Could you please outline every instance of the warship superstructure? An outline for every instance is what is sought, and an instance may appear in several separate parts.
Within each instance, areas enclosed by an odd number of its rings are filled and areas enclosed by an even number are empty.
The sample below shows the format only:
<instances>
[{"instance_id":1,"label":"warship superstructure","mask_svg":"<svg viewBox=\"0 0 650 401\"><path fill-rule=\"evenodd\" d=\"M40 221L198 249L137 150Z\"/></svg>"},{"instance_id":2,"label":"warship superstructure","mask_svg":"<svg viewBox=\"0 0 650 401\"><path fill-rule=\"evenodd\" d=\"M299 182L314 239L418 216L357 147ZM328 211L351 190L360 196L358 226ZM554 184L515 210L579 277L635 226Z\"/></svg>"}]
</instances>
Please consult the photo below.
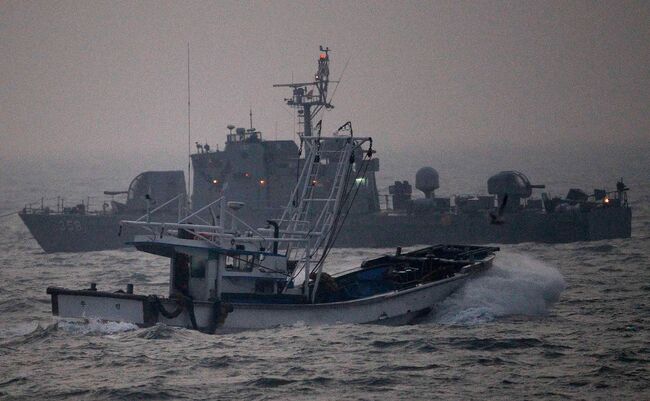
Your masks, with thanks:
<instances>
[{"instance_id":1,"label":"warship superstructure","mask_svg":"<svg viewBox=\"0 0 650 401\"><path fill-rule=\"evenodd\" d=\"M532 185L525 175L517 171L503 171L489 178L487 184L489 195L465 195L449 197L434 197L434 189L438 189L438 173L430 167L424 167L416 174L416 188L423 192L424 198L412 199L411 186L407 181L397 182L390 187L393 206L378 213L353 216L339 238L339 246L351 246L384 247L398 244L413 245L442 239L464 243L511 243L532 242L561 243L631 237L631 211L627 199L627 187L620 180L615 191L597 189L590 195L579 189L571 189L566 197L549 197L547 193L542 193L540 198L531 198L533 188L544 188L540 185ZM360 231L354 227L364 227Z\"/></svg>"},{"instance_id":2,"label":"warship superstructure","mask_svg":"<svg viewBox=\"0 0 650 401\"><path fill-rule=\"evenodd\" d=\"M209 203L223 194L230 201L242 202L244 206L238 212L238 217L262 226L266 221L280 216L298 177L297 173L305 161L303 155L303 143L297 144L291 140L264 140L261 133L252 126L252 115L250 128L230 126L224 150L211 150L210 146L197 144L198 153L191 155L193 170L192 204L195 208ZM277 87L290 87L293 96L285 100L287 105L297 110L300 131L297 136L320 137L322 128L321 121L314 122L321 111L333 108L328 98L329 74L329 49L321 47L317 71L312 82L273 85ZM354 190L360 201L351 204L353 214L374 214L380 211L375 174L379 165L376 159L366 160L358 152L352 156L355 172L355 180L345 185L361 184ZM339 142L318 143L317 167L322 177L312 183L316 191L323 193L328 191L339 163L331 157L346 139L342 136ZM341 127L337 131L353 130L349 123ZM317 210L318 204L310 209Z\"/></svg>"},{"instance_id":3,"label":"warship superstructure","mask_svg":"<svg viewBox=\"0 0 650 401\"><path fill-rule=\"evenodd\" d=\"M344 223L335 245L339 247L391 247L443 242L466 243L513 243L533 241L555 243L631 237L631 209L627 200L628 189L621 180L612 191L597 189L589 194L580 189L571 189L565 198L551 197L544 193L538 198L532 198L533 189L543 189L543 185L533 185L523 173L515 171L503 171L489 178L487 183L488 195L437 197L434 192L439 188L439 175L432 167L424 167L416 173L415 187L422 192L423 198L413 196L413 189L409 181L396 181L387 194L379 194L376 175L379 170L379 158L366 158L357 151L345 162L353 164L354 176L344 184L352 189L340 216ZM198 211L223 196L227 201L234 218L247 221L253 227L261 227L282 215L305 160L302 141L264 139L262 133L254 128L251 115L249 128L229 126L224 148L197 143L197 152L191 155L193 174L191 197L192 211ZM132 233L117 235L120 220L133 220L136 214L146 213L146 197L159 186L151 183L140 192L129 190L129 204L140 205L134 208L117 206L91 215L83 209L53 211L45 208L25 208L20 216L46 252L108 249L122 246L133 238ZM300 130L297 137L320 137L322 129L322 112L334 107L328 94L330 51L321 47L314 79L307 82L274 85L291 89L291 97L285 99L286 104L296 110ZM328 192L341 162L330 157L338 146L337 141L320 144L316 141L319 150L313 167L321 177L311 183L316 194ZM174 188L158 199L159 205L185 192L182 172L174 172ZM197 224L217 221L219 212L206 207L202 212L196 214ZM316 214L322 206L316 196L308 213ZM340 133L353 129L349 123L336 130L342 142L347 139ZM169 208L165 217L170 221L176 221Z\"/></svg>"},{"instance_id":4,"label":"warship superstructure","mask_svg":"<svg viewBox=\"0 0 650 401\"><path fill-rule=\"evenodd\" d=\"M516 171L502 171L490 177L487 182L487 195L460 195L448 197L434 196L439 186L439 174L431 167L422 167L415 176L415 189L420 190L424 197L415 197L412 185L407 181L397 181L389 187L389 194L380 194L377 187L376 175L379 165L377 158L369 164L354 167L359 173L350 184L357 187L356 200L348 215L336 243L337 247L386 247L414 245L445 241L460 243L509 243L532 242L561 243L631 237L631 210L627 198L628 189L622 181L618 182L615 190L596 189L588 195L583 189L574 188L564 197L551 197L545 191L533 198L533 189L543 189L544 185L533 185L523 173ZM237 214L260 225L280 215L288 195L283 190L295 183L295 170L303 160L299 158L298 146L292 141L264 141L258 131L240 129L244 138L255 138L252 143L230 140L223 151L207 152L193 155L194 177L193 204L205 204L223 194L230 200L239 200ZM335 169L336 164L324 159L321 168ZM313 184L327 188L327 181ZM255 158L247 156L252 148Z\"/></svg>"}]
</instances>

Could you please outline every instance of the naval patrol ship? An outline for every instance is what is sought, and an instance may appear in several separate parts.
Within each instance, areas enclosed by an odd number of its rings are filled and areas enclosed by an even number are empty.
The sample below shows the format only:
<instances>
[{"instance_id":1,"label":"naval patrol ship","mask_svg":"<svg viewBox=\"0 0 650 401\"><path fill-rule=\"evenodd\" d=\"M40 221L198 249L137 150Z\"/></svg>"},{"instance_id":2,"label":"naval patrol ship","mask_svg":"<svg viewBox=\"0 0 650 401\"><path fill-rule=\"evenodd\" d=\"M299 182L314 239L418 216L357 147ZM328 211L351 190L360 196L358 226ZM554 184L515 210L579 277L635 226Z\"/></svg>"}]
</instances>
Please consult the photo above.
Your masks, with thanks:
<instances>
[{"instance_id":1,"label":"naval patrol ship","mask_svg":"<svg viewBox=\"0 0 650 401\"><path fill-rule=\"evenodd\" d=\"M526 175L518 171L502 171L487 179L487 195L460 195L449 197L437 197L434 192L439 188L439 173L431 167L422 167L415 175L415 188L423 193L417 198L409 181L397 181L389 187L389 194L379 194L375 175L379 169L379 159L364 160L360 157L354 162L355 178L348 184L354 187L352 194L356 199L344 216L345 221L335 245L339 247L382 247L405 246L448 241L456 243L509 243L532 242L561 243L631 237L631 211L627 196L628 189L622 181L618 182L615 190L595 189L590 194L579 188L571 189L565 197L550 197L545 191L538 197L532 197L534 189L543 189L545 185L532 185ZM292 141L263 140L261 132L252 129L237 128L235 133L228 134L225 148L220 151L203 151L192 155L194 174L192 205L206 204L223 195L230 201L237 201L237 213L243 220L252 221L258 226L264 226L269 219L277 218L291 195L290 190L296 181L296 170L301 162L299 146ZM323 152L320 168L334 172L338 165ZM322 192L329 190L328 181L313 182Z\"/></svg>"},{"instance_id":2,"label":"naval patrol ship","mask_svg":"<svg viewBox=\"0 0 650 401\"><path fill-rule=\"evenodd\" d=\"M545 193L539 198L532 198L533 189L543 189L544 185L533 185L523 173L515 171L503 171L489 178L487 184L489 195L438 197L434 194L439 187L439 175L432 167L424 167L416 173L415 188L422 192L423 198L415 197L409 181L396 181L387 194L379 194L376 175L379 170L379 159L358 151L347 160L335 160L337 142L329 142L320 148L312 167L319 177L310 184L325 203L338 169L352 167L353 173L347 181L339 220L336 247L390 247L442 242L468 243L569 242L631 237L631 210L627 198L628 189L621 180L612 191L597 189L590 193L577 189L571 189L565 198L552 198ZM213 207L217 199L225 197L235 217L228 219L246 221L253 227L265 226L282 215L283 208L293 197L300 198L292 190L304 165L303 144L288 140L268 140L252 125L252 112L249 128L229 126L224 148L197 143L197 152L191 155L193 174L191 197L192 221L198 224L219 220L219 211ZM145 209L151 210L151 198L167 206L165 217L175 221L169 202L184 193L185 183L181 172L172 172L165 190L159 190L157 182L150 182L140 190L129 191L126 206L111 205L110 210L91 214L83 208L51 210L27 207L19 214L45 252L98 250L121 247L132 238L133 232L117 236L120 220L132 219L138 212L152 218ZM314 79L307 82L273 85L291 89L291 96L284 101L297 112L300 136L321 136L322 124L317 119L326 110L334 108L328 95L329 79L330 49L321 47ZM307 210L313 218L322 207L316 196ZM353 131L352 125L348 123L336 130L343 144L348 138L340 132ZM152 197L150 191L163 191Z\"/></svg>"},{"instance_id":3,"label":"naval patrol ship","mask_svg":"<svg viewBox=\"0 0 650 401\"><path fill-rule=\"evenodd\" d=\"M543 189L544 185L533 185L523 173L515 171L503 171L489 178L487 184L488 196L435 197L435 192L439 187L439 175L432 167L424 167L416 173L415 186L425 196L421 199L413 199L412 187L408 181L398 181L389 187L389 194L379 196L376 174L379 170L379 159L357 154L352 160L343 162L352 164L356 175L347 185L353 188L347 201L357 198L341 218L345 220L335 246L342 247L390 247L442 242L473 243L568 242L631 237L631 211L627 199L628 188L620 181L613 192L598 188L589 194L580 189L572 189L565 198L551 198L544 192L539 199L531 199L533 188ZM238 211L244 219L263 225L269 219L277 218L289 199L301 163L302 145L289 140L264 140L261 133L252 127L252 116L250 128L236 128L230 124L225 147L221 151L197 144L198 152L192 156L194 175L192 205L205 205L222 195L229 200L238 201ZM276 85L292 89L292 97L285 99L287 105L297 110L300 132L306 136L320 135L321 123L314 123L318 112L333 108L327 96L329 80L329 50L321 48L316 75L311 82ZM341 163L328 157L328 149L322 148L316 168L327 171L332 177ZM312 183L324 193L329 190L329 179ZM318 204L311 209L316 213ZM387 200L380 205L381 197Z\"/></svg>"}]
</instances>

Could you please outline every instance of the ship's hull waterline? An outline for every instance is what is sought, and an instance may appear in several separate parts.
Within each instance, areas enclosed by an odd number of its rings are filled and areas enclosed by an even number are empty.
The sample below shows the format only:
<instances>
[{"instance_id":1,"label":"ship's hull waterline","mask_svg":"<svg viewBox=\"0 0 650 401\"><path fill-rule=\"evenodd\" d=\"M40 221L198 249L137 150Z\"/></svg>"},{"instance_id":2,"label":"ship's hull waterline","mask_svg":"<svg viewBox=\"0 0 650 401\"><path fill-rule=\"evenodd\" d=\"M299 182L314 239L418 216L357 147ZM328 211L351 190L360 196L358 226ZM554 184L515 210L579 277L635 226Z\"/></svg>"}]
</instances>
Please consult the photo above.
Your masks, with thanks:
<instances>
[{"instance_id":1,"label":"ship's hull waterline","mask_svg":"<svg viewBox=\"0 0 650 401\"><path fill-rule=\"evenodd\" d=\"M483 244L488 243L510 243L533 242L564 243L619 238L629 238L631 234L631 208L602 208L593 211L556 214L515 214L507 216L508 220L504 225L491 225L486 215L391 216L371 215L349 217L335 244L339 248L384 248L442 242L469 243ZM81 252L125 248L136 234L144 234L131 228L120 233L120 221L135 218L127 215L104 215L92 216L55 214L51 215L19 214L23 221L45 252ZM174 221L176 216L168 215L168 221Z\"/></svg>"},{"instance_id":2,"label":"ship's hull waterline","mask_svg":"<svg viewBox=\"0 0 650 401\"><path fill-rule=\"evenodd\" d=\"M219 322L215 322L214 302L193 302L194 317L198 329L206 331L211 327L217 331L230 330L262 329L286 325L303 324L314 326L322 325L376 323L383 324L408 324L417 318L427 314L432 308L462 286L465 281L491 267L492 259L475 264L473 271L458 274L447 279L419 285L415 287L399 291L394 291L362 299L342 302L313 304L286 304L230 303L231 310L221 317ZM158 313L152 297L130 294L85 290L71 290L54 287L47 290L52 297L52 305L53 313L61 318L81 318L132 323L142 327L154 325L159 323L179 327L192 328L191 317L187 310L172 318L167 318ZM158 299L166 310L171 311L178 307L177 300L166 299Z\"/></svg>"}]
</instances>

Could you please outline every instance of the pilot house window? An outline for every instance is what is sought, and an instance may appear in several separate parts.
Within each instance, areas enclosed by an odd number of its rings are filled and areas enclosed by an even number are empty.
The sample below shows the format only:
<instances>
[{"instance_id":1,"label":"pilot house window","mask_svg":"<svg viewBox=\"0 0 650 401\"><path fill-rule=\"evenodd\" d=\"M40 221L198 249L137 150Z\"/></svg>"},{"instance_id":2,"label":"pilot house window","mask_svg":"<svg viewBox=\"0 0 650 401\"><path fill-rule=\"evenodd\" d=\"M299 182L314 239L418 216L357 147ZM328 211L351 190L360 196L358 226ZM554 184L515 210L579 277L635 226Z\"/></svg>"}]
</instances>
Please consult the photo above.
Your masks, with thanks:
<instances>
[{"instance_id":1,"label":"pilot house window","mask_svg":"<svg viewBox=\"0 0 650 401\"><path fill-rule=\"evenodd\" d=\"M174 275L179 287L183 287L187 285L188 274L189 272L189 277L196 278L205 278L206 265L207 261L204 257L195 256L183 253L176 253L174 257Z\"/></svg>"},{"instance_id":2,"label":"pilot house window","mask_svg":"<svg viewBox=\"0 0 650 401\"><path fill-rule=\"evenodd\" d=\"M191 267L190 274L192 278L205 278L206 262L207 262L205 258L195 257L197 256L191 256Z\"/></svg>"},{"instance_id":3,"label":"pilot house window","mask_svg":"<svg viewBox=\"0 0 650 401\"><path fill-rule=\"evenodd\" d=\"M251 272L255 264L255 259L256 259L254 255L241 255L229 256L226 257L226 269L234 271Z\"/></svg>"}]
</instances>

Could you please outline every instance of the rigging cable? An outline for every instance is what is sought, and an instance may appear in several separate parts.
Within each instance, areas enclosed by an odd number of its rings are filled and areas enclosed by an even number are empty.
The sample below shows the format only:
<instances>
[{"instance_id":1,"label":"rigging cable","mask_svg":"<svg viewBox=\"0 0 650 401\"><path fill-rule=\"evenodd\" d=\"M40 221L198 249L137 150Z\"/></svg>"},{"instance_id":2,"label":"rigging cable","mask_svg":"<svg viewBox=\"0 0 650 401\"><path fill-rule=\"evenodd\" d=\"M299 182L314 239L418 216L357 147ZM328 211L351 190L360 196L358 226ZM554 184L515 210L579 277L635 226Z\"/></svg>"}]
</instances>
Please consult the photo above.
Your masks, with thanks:
<instances>
[{"instance_id":1,"label":"rigging cable","mask_svg":"<svg viewBox=\"0 0 650 401\"><path fill-rule=\"evenodd\" d=\"M344 206L338 211L336 218L336 226L334 223L331 228L336 230L334 234L330 236L330 238L323 251L323 254L312 271L313 272L323 264L327 255L328 255L335 242L352 207L360 189L360 185L358 185L354 191L354 194L351 201L349 202L348 207L339 225L337 220L341 217L341 212ZM364 163L363 168L358 171L354 181L361 175L365 176L369 163ZM362 162L370 160L372 152L372 141L370 147L366 155L362 158ZM349 196L352 191L352 189L345 194ZM347 203L347 196L346 201Z\"/></svg>"},{"instance_id":2,"label":"rigging cable","mask_svg":"<svg viewBox=\"0 0 650 401\"><path fill-rule=\"evenodd\" d=\"M349 56L338 80L336 83L336 86L335 86L331 96L330 95L329 103L330 101L330 104L333 99L339 85L346 70L351 59L351 56Z\"/></svg>"},{"instance_id":3,"label":"rigging cable","mask_svg":"<svg viewBox=\"0 0 650 401\"><path fill-rule=\"evenodd\" d=\"M341 202L342 207L338 210L333 222L328 231L329 234L333 230L335 230L334 235L330 236L327 243L323 248L323 253L314 267L311 271L312 273L323 264L325 259L339 234L359 192L360 186L358 186L354 189L354 194L348 205L342 220L339 222L340 218L351 193L353 192L352 188L346 191ZM361 176L365 176L369 165L369 163L363 163L363 168L356 171L355 180ZM348 188L350 182L349 179L351 175L352 163L350 163L344 181L345 182L343 188ZM365 152L362 158L362 162L370 160L372 153L372 140L370 140L370 146L367 152ZM303 271L304 265L293 275L292 279L294 279ZM318 252L317 248L309 257L313 256Z\"/></svg>"}]
</instances>

